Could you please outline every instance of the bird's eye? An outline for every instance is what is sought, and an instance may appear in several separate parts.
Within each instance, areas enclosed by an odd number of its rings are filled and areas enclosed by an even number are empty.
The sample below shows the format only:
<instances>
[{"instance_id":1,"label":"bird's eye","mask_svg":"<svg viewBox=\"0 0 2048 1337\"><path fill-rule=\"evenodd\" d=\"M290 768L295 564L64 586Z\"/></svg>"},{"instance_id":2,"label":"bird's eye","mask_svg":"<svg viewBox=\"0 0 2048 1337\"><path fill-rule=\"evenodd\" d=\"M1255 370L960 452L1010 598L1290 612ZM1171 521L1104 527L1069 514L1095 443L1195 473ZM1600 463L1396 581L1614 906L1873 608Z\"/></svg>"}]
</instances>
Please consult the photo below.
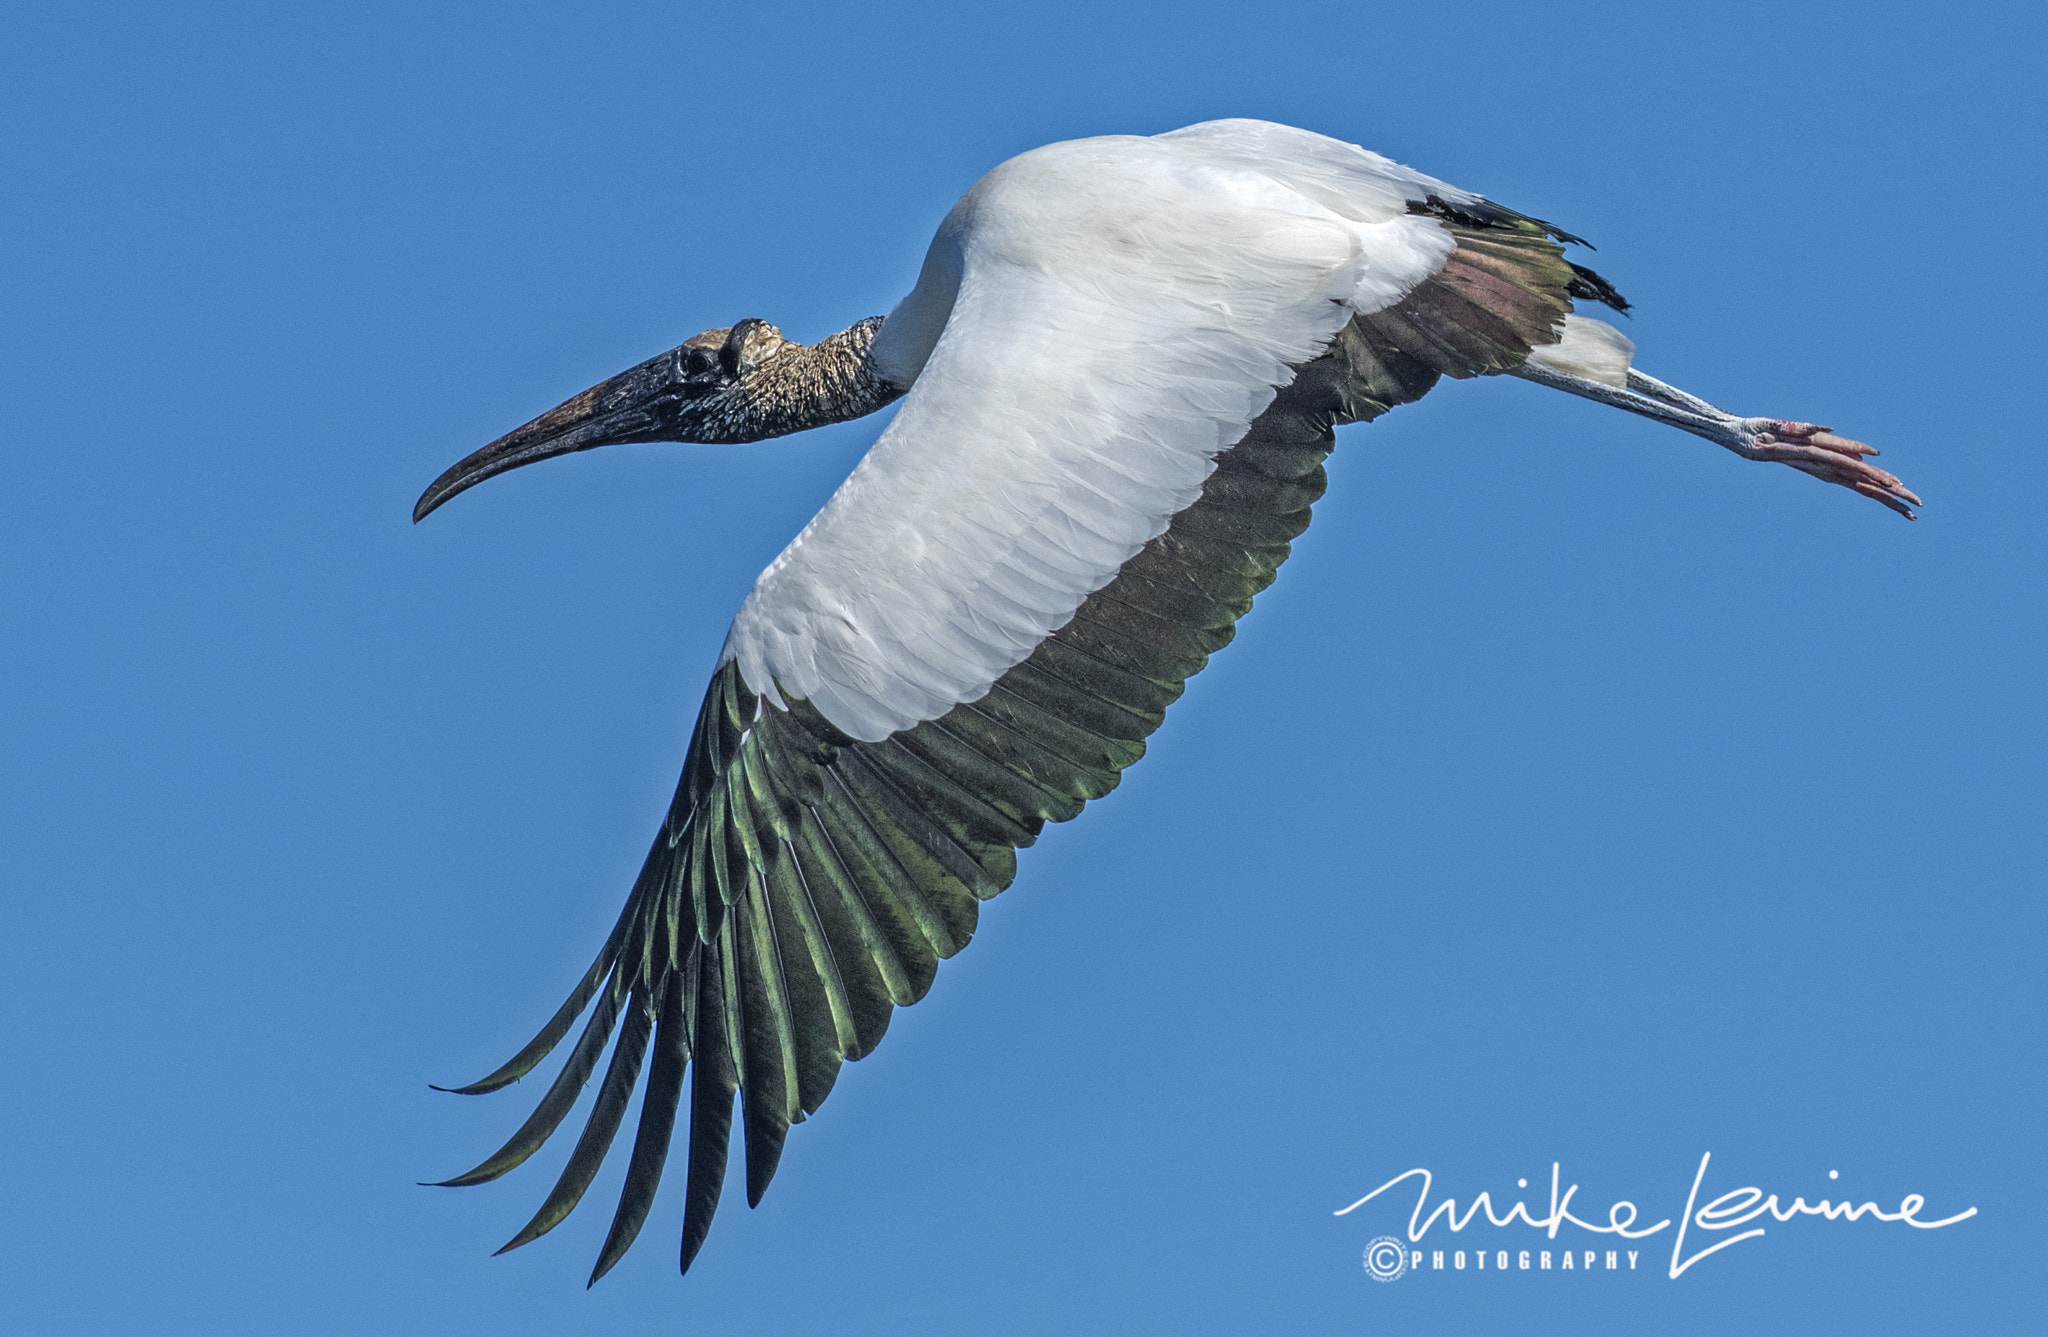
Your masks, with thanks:
<instances>
[{"instance_id":1,"label":"bird's eye","mask_svg":"<svg viewBox=\"0 0 2048 1337\"><path fill-rule=\"evenodd\" d=\"M686 375L694 377L706 374L712 371L717 364L717 356L713 351L701 347L690 349L685 355L683 369Z\"/></svg>"}]
</instances>

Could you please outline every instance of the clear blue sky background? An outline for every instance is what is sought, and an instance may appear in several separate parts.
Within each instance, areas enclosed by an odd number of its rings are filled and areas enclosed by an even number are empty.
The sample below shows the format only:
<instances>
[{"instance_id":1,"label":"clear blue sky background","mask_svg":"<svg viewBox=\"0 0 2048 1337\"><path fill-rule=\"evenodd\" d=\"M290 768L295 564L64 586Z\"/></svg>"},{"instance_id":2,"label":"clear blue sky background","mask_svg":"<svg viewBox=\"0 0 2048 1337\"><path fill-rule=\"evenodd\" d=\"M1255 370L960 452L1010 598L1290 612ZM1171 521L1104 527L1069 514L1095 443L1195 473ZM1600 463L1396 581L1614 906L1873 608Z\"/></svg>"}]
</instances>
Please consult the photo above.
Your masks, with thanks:
<instances>
[{"instance_id":1,"label":"clear blue sky background","mask_svg":"<svg viewBox=\"0 0 2048 1337\"><path fill-rule=\"evenodd\" d=\"M2044 638L2042 24L2036 5L1105 3L1060 5L14 6L0 97L0 379L0 758L0 1327L20 1333L1655 1333L2017 1331L2044 1305ZM801 1129L760 1211L734 1187L695 1273L675 1276L676 1184L623 1267L585 1294L617 1170L554 1236L498 1260L567 1149L482 1190L415 1188L474 1163L520 1120L537 1087L473 1101L426 1089L481 1074L526 1038L594 952L668 799L705 676L742 592L872 440L877 421L750 448L625 446L496 480L414 529L411 500L450 461L575 391L703 328L758 314L809 340L894 303L948 203L996 161L1043 141L1231 116L1269 117L1352 139L1596 239L1649 370L1741 411L1815 418L1872 441L1930 504L1918 526L1802 477L1520 382L1460 383L1342 438L1316 528L1118 793L1042 840L974 943ZM1405 1220L1405 1203L1330 1212L1413 1165L1460 1199L1562 1171L1596 1211L1618 1196L1674 1216L1704 1150L1716 1185L1982 1209L1952 1230L1797 1222L1665 1280L1668 1230L1634 1273L1365 1277L1358 1251Z\"/></svg>"}]
</instances>

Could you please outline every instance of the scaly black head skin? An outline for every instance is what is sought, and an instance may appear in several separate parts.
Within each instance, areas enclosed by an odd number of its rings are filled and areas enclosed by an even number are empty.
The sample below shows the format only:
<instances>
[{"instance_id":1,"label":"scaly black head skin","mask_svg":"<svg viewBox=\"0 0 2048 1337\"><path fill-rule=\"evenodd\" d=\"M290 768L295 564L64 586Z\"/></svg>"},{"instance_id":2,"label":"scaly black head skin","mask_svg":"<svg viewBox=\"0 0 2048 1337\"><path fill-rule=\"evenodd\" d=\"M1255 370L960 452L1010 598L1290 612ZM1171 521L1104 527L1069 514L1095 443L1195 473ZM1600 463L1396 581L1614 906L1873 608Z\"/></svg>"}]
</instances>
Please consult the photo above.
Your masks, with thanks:
<instances>
[{"instance_id":1,"label":"scaly black head skin","mask_svg":"<svg viewBox=\"0 0 2048 1337\"><path fill-rule=\"evenodd\" d=\"M867 354L883 318L875 316L809 347L785 339L777 328L758 318L707 331L576 396L455 464L424 492L413 511L416 523L455 495L488 478L546 458L618 443L669 441L722 444L756 441L871 413L902 393L868 369Z\"/></svg>"}]
</instances>

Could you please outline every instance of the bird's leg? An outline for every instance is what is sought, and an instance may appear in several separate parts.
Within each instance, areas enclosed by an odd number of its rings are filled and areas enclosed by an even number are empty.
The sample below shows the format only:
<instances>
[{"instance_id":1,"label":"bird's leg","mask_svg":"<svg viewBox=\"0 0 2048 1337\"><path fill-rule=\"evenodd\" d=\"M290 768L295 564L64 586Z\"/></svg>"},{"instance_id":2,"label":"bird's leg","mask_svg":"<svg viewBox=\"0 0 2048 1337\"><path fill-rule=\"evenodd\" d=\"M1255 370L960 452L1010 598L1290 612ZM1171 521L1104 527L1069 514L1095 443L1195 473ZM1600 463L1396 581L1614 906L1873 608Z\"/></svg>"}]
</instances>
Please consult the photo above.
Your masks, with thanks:
<instances>
[{"instance_id":1,"label":"bird's leg","mask_svg":"<svg viewBox=\"0 0 2048 1337\"><path fill-rule=\"evenodd\" d=\"M1715 442L1747 459L1781 463L1868 496L1909 519L1917 518L1911 508L1924 503L1893 475L1865 461L1880 452L1866 444L1835 435L1829 428L1798 421L1739 417L1631 368L1625 389L1530 362L1510 374L1663 422Z\"/></svg>"}]
</instances>

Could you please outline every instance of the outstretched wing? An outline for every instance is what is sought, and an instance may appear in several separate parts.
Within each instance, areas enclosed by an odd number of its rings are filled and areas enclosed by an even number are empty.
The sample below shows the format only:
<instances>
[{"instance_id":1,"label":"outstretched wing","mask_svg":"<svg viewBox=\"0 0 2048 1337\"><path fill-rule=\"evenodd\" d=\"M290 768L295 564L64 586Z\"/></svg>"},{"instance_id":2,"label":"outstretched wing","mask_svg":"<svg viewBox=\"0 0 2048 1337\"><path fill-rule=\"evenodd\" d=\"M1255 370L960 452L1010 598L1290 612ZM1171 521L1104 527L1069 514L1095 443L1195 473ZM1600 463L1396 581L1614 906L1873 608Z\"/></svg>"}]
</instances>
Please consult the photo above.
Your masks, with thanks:
<instances>
[{"instance_id":1,"label":"outstretched wing","mask_svg":"<svg viewBox=\"0 0 2048 1337\"><path fill-rule=\"evenodd\" d=\"M705 698L675 800L617 925L582 982L529 1046L464 1093L495 1092L533 1070L596 1004L562 1069L530 1118L498 1153L449 1185L484 1183L523 1163L559 1128L618 1032L591 1114L554 1191L508 1249L543 1235L576 1207L617 1134L644 1066L648 1076L623 1194L591 1281L612 1267L641 1230L663 1170L686 1086L690 1101L683 1269L702 1245L722 1190L736 1096L740 1097L750 1204L771 1181L789 1127L820 1107L844 1061L864 1056L975 930L977 906L1012 882L1016 850L1113 788L1191 677L1220 649L1308 523L1336 423L1365 420L1425 393L1438 378L1506 371L1555 335L1579 283L1548 226L1461 194L1453 205L1408 174L1400 222L1443 238L1439 256L1391 302L1341 304L1321 290L1360 279L1372 256L1322 234L1277 238L1279 256L1220 256L1210 270L1221 285L1233 263L1295 293L1311 314L1218 310L1197 274L1178 278L1179 321L1131 319L1117 271L1017 276L1018 255L967 235L952 314L901 414L851 480L756 586ZM1097 369L1093 377L1058 376L1041 360L1008 379L990 358L1048 335L1101 327L1068 350ZM1118 354L1166 379L1105 401L1101 378ZM884 514L879 477L920 498ZM992 448L1010 451L1009 467L975 472Z\"/></svg>"}]
</instances>

